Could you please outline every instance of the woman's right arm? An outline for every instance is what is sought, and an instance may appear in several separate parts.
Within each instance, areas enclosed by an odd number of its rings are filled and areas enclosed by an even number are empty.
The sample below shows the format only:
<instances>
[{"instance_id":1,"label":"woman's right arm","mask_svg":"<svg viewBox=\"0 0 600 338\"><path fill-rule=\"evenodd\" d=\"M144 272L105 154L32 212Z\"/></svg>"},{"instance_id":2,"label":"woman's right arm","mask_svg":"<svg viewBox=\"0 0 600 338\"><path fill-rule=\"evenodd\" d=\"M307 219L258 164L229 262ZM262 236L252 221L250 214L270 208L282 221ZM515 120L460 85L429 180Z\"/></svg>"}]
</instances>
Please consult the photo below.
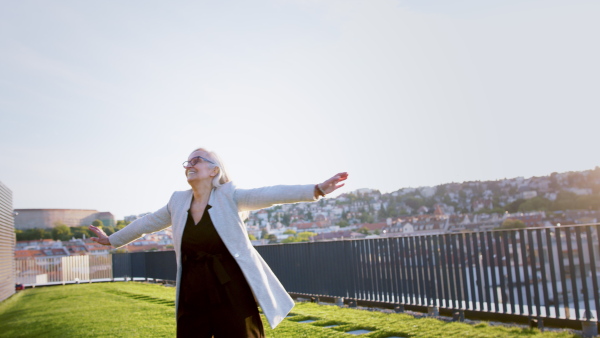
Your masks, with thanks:
<instances>
[{"instance_id":1,"label":"woman's right arm","mask_svg":"<svg viewBox=\"0 0 600 338\"><path fill-rule=\"evenodd\" d=\"M106 235L103 230L94 226L89 226L89 228L97 237L90 238L97 243L105 245L111 245L116 248L123 246L141 237L145 234L159 231L168 227L171 225L170 211L167 205L157 211L131 223L124 228L116 232L110 236Z\"/></svg>"}]
</instances>

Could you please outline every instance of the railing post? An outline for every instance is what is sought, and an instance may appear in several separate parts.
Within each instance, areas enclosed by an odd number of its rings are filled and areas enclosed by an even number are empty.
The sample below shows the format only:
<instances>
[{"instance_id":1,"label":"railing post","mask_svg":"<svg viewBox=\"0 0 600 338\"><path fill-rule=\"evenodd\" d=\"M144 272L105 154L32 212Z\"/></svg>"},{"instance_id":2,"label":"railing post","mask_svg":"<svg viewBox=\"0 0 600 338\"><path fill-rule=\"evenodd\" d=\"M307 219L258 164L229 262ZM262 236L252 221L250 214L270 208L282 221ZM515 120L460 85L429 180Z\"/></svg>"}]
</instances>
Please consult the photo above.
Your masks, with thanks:
<instances>
[{"instance_id":1,"label":"railing post","mask_svg":"<svg viewBox=\"0 0 600 338\"><path fill-rule=\"evenodd\" d=\"M464 322L465 318L464 311L462 310L456 310L454 311L453 312L453 321Z\"/></svg>"},{"instance_id":2,"label":"railing post","mask_svg":"<svg viewBox=\"0 0 600 338\"><path fill-rule=\"evenodd\" d=\"M529 323L529 327L532 328L537 328L542 331L544 331L544 329L543 318L539 317L539 316L535 318L530 316L528 321Z\"/></svg>"},{"instance_id":3,"label":"railing post","mask_svg":"<svg viewBox=\"0 0 600 338\"><path fill-rule=\"evenodd\" d=\"M582 337L586 338L597 337L598 333L598 327L597 322L593 321L582 321Z\"/></svg>"},{"instance_id":4,"label":"railing post","mask_svg":"<svg viewBox=\"0 0 600 338\"><path fill-rule=\"evenodd\" d=\"M429 306L427 307L428 315L431 316L439 316L439 307L437 306Z\"/></svg>"}]
</instances>

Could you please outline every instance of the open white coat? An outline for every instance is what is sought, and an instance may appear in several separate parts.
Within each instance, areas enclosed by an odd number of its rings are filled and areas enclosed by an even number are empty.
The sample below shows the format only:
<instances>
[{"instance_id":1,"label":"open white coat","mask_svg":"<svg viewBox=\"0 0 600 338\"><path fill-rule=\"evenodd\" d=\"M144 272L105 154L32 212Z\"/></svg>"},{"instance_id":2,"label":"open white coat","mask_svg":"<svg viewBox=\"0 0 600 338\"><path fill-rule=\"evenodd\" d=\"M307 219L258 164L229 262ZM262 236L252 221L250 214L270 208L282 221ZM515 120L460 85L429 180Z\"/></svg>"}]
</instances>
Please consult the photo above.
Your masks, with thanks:
<instances>
[{"instance_id":1,"label":"open white coat","mask_svg":"<svg viewBox=\"0 0 600 338\"><path fill-rule=\"evenodd\" d=\"M271 327L275 328L287 315L294 305L293 301L269 267L252 245L248 237L247 231L240 214L247 211L259 209L282 203L291 203L316 200L314 196L314 185L275 186L253 189L236 189L232 182L228 182L220 187L213 189L208 203L212 206L208 211L214 226L231 255L235 258ZM155 212L133 222L121 230L113 234L109 238L110 243L115 247L120 247L139 238L145 234L162 230L172 225L174 246L176 254L177 274L176 309L178 308L181 272L181 241L193 195L191 190L174 192L167 205Z\"/></svg>"}]
</instances>

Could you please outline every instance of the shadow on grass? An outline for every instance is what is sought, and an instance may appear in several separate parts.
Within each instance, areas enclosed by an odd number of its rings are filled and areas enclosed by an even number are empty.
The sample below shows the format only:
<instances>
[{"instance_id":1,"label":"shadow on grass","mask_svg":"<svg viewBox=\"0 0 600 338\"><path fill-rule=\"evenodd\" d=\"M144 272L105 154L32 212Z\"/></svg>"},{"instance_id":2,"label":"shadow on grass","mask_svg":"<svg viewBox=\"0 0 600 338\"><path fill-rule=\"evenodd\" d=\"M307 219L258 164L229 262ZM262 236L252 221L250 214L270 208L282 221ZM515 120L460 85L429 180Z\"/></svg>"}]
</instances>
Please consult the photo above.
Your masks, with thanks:
<instances>
[{"instance_id":1,"label":"shadow on grass","mask_svg":"<svg viewBox=\"0 0 600 338\"><path fill-rule=\"evenodd\" d=\"M334 320L323 320L325 321L320 321L313 324L316 326L327 327L329 328L347 325L349 324L347 323Z\"/></svg>"},{"instance_id":2,"label":"shadow on grass","mask_svg":"<svg viewBox=\"0 0 600 338\"><path fill-rule=\"evenodd\" d=\"M175 302L171 300L153 297L145 295L138 294L117 290L107 290L103 292L115 295L148 302L150 303L163 305L175 307Z\"/></svg>"},{"instance_id":3,"label":"shadow on grass","mask_svg":"<svg viewBox=\"0 0 600 338\"><path fill-rule=\"evenodd\" d=\"M302 315L293 315L292 317L288 317L287 320L291 322L300 322L311 321L311 320L315 322L320 320L320 318L312 316Z\"/></svg>"}]
</instances>

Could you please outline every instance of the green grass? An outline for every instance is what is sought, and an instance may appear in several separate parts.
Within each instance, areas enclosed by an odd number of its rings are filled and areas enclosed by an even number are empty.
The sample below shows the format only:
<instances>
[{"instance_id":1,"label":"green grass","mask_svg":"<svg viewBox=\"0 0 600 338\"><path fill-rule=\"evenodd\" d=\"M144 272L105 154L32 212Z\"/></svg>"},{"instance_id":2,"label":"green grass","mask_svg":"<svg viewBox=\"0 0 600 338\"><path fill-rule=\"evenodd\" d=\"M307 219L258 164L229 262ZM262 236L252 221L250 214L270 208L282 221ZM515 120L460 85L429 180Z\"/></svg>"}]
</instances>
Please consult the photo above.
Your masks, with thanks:
<instances>
[{"instance_id":1,"label":"green grass","mask_svg":"<svg viewBox=\"0 0 600 338\"><path fill-rule=\"evenodd\" d=\"M541 332L536 329L510 328L506 327L492 326L482 323L476 325L454 322L446 322L430 318L417 319L407 314L393 314L374 311L369 311L320 305L312 303L300 303L291 311L295 316L290 317L274 330L266 335L273 337L352 337L344 332L360 329L374 330L370 333L359 337L380 338L393 336L404 337L577 337L567 332ZM307 319L316 319L316 321L308 324L300 324L296 322ZM323 328L332 324L340 324L334 328Z\"/></svg>"},{"instance_id":2,"label":"green grass","mask_svg":"<svg viewBox=\"0 0 600 338\"><path fill-rule=\"evenodd\" d=\"M0 304L0 337L83 337L87 336L100 337L157 337L174 336L175 329L174 310L175 289L162 286L138 283L103 283L99 284L85 284L36 288L22 291Z\"/></svg>"},{"instance_id":3,"label":"green grass","mask_svg":"<svg viewBox=\"0 0 600 338\"><path fill-rule=\"evenodd\" d=\"M125 283L106 283L59 286L30 289L18 293L0 304L0 337L175 337L174 305L175 289L157 285L129 282ZM416 319L409 315L375 312L306 303L299 303L292 311L293 316L283 321L275 330L271 330L263 316L267 337L357 337L344 332L359 329L368 329L373 331L359 337L380 338L394 336L409 337L575 337L567 332L540 332L536 329L513 328L492 326L483 323L476 325L441 321L430 318ZM313 323L298 323L307 319L314 319ZM324 326L339 325L331 329Z\"/></svg>"}]
</instances>

